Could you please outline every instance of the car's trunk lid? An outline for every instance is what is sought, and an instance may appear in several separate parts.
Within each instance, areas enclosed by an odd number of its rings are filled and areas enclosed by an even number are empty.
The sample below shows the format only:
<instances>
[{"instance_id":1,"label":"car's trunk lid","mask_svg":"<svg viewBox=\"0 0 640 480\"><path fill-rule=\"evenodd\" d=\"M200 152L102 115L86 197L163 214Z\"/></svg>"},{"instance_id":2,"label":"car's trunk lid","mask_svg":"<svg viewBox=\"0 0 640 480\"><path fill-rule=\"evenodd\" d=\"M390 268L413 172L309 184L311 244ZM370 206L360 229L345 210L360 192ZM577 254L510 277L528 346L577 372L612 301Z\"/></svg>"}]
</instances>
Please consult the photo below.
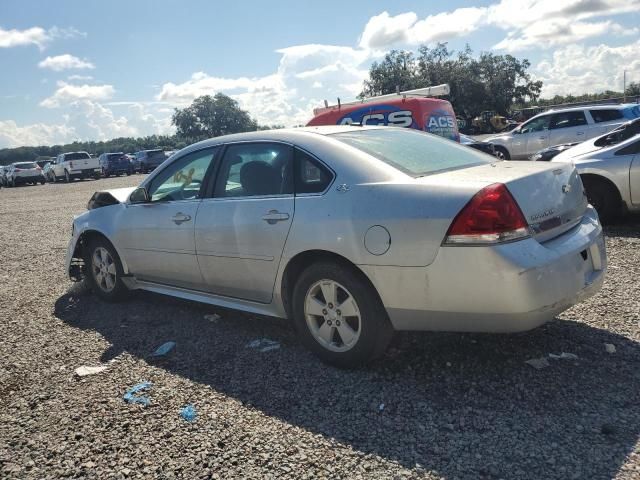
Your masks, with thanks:
<instances>
[{"instance_id":1,"label":"car's trunk lid","mask_svg":"<svg viewBox=\"0 0 640 480\"><path fill-rule=\"evenodd\" d=\"M504 161L445 172L418 179L425 184L434 183L440 184L444 182L454 188L458 186L473 187L478 190L495 183L503 183L514 197L531 228L532 234L538 241L545 241L555 237L574 227L582 219L588 204L580 177L572 164L564 163L549 163L522 161Z\"/></svg>"}]
</instances>

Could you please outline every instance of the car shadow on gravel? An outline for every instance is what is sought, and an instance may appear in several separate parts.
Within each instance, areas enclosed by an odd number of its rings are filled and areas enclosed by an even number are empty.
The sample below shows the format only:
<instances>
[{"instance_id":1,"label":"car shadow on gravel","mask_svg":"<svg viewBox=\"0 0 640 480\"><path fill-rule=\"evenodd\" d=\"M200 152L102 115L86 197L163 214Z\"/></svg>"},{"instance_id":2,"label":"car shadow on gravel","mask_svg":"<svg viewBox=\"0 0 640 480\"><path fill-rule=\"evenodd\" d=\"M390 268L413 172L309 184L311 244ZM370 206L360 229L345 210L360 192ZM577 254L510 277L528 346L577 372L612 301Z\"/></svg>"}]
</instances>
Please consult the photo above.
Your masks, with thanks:
<instances>
[{"instance_id":1,"label":"car shadow on gravel","mask_svg":"<svg viewBox=\"0 0 640 480\"><path fill-rule=\"evenodd\" d=\"M105 362L125 352L153 364L149 356L158 345L170 340L177 342L175 352L155 366L211 388L285 422L338 441L360 451L394 461L407 468L432 471L446 478L613 478L637 443L640 431L640 351L636 341L577 322L557 320L530 333L514 335L480 335L433 333L399 334L384 358L360 371L342 371L323 365L299 345L287 321L259 318L142 292L126 303L110 305L77 288L57 300L54 315L75 328L98 332L112 345L99 359ZM537 371L524 361L563 352L576 354L578 359L548 360L550 366ZM249 342L264 337L280 342L281 348L264 353L246 346ZM222 316L218 321L206 320L203 315L216 311ZM605 352L605 342L616 346L615 355Z\"/></svg>"}]
</instances>

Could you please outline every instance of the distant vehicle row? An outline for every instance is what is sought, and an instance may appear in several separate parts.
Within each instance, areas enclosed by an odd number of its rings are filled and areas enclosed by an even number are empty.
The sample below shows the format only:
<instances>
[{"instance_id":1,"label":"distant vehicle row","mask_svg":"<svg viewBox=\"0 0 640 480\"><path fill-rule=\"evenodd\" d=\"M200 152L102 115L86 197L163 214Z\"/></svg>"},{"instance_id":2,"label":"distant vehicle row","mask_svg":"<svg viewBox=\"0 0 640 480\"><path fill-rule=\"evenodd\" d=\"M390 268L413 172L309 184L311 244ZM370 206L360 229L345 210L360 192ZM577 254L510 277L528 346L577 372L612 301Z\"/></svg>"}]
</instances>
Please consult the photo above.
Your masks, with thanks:
<instances>
[{"instance_id":1,"label":"distant vehicle row","mask_svg":"<svg viewBox=\"0 0 640 480\"><path fill-rule=\"evenodd\" d=\"M88 152L67 152L59 155L50 161L26 162L18 162L5 166L0 166L0 186L11 187L24 184L32 184L63 181L68 183L74 180L91 178L98 179L102 177L129 175L138 172L146 174L155 169L175 151L166 152L160 149L138 151L134 154L126 154L122 152L104 153L97 158L93 157Z\"/></svg>"}]
</instances>

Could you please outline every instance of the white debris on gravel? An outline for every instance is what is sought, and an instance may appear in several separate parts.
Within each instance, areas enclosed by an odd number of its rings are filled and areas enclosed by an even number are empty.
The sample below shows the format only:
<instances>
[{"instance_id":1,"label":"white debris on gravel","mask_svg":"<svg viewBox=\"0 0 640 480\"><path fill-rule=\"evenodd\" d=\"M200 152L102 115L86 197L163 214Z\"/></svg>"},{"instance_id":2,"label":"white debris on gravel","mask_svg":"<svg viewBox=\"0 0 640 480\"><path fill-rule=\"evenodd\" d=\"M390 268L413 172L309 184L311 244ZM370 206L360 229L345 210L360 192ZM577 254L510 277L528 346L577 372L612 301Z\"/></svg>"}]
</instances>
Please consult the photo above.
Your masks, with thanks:
<instances>
[{"instance_id":1,"label":"white debris on gravel","mask_svg":"<svg viewBox=\"0 0 640 480\"><path fill-rule=\"evenodd\" d=\"M617 352L615 345L614 345L610 343L606 343L604 344L605 348L605 351L610 354L613 354Z\"/></svg>"},{"instance_id":2,"label":"white debris on gravel","mask_svg":"<svg viewBox=\"0 0 640 480\"><path fill-rule=\"evenodd\" d=\"M218 314L206 314L205 316L204 314L204 319L211 322L216 323L221 319L221 316Z\"/></svg>"},{"instance_id":3,"label":"white debris on gravel","mask_svg":"<svg viewBox=\"0 0 640 480\"><path fill-rule=\"evenodd\" d=\"M79 377L84 377L94 375L102 372L106 370L108 366L103 365L99 366L81 366L75 369L75 374Z\"/></svg>"},{"instance_id":4,"label":"white debris on gravel","mask_svg":"<svg viewBox=\"0 0 640 480\"><path fill-rule=\"evenodd\" d=\"M551 353L549 354L549 358L556 360L576 360L580 357L572 353L562 352L560 355Z\"/></svg>"},{"instance_id":5,"label":"white debris on gravel","mask_svg":"<svg viewBox=\"0 0 640 480\"><path fill-rule=\"evenodd\" d=\"M246 346L248 348L257 349L263 353L281 348L279 342L275 341L265 338L261 338L248 343Z\"/></svg>"},{"instance_id":6,"label":"white debris on gravel","mask_svg":"<svg viewBox=\"0 0 640 480\"><path fill-rule=\"evenodd\" d=\"M524 362L527 364L538 370L548 367L549 367L549 363L546 357L541 357L539 358L531 359Z\"/></svg>"}]
</instances>

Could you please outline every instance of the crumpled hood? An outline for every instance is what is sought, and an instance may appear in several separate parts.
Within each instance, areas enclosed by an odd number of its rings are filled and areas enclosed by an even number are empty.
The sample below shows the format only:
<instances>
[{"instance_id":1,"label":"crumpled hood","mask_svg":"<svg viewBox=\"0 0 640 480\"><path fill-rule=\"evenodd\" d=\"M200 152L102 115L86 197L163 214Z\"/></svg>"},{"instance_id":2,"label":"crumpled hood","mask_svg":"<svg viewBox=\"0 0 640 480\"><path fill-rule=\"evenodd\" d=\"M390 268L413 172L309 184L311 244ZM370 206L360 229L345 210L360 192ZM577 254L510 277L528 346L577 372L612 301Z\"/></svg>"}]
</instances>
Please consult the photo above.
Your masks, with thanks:
<instances>
[{"instance_id":1,"label":"crumpled hood","mask_svg":"<svg viewBox=\"0 0 640 480\"><path fill-rule=\"evenodd\" d=\"M97 191L94 193L88 203L87 208L90 210L120 203L125 203L128 199L130 195L137 187L129 187L125 188Z\"/></svg>"}]
</instances>

